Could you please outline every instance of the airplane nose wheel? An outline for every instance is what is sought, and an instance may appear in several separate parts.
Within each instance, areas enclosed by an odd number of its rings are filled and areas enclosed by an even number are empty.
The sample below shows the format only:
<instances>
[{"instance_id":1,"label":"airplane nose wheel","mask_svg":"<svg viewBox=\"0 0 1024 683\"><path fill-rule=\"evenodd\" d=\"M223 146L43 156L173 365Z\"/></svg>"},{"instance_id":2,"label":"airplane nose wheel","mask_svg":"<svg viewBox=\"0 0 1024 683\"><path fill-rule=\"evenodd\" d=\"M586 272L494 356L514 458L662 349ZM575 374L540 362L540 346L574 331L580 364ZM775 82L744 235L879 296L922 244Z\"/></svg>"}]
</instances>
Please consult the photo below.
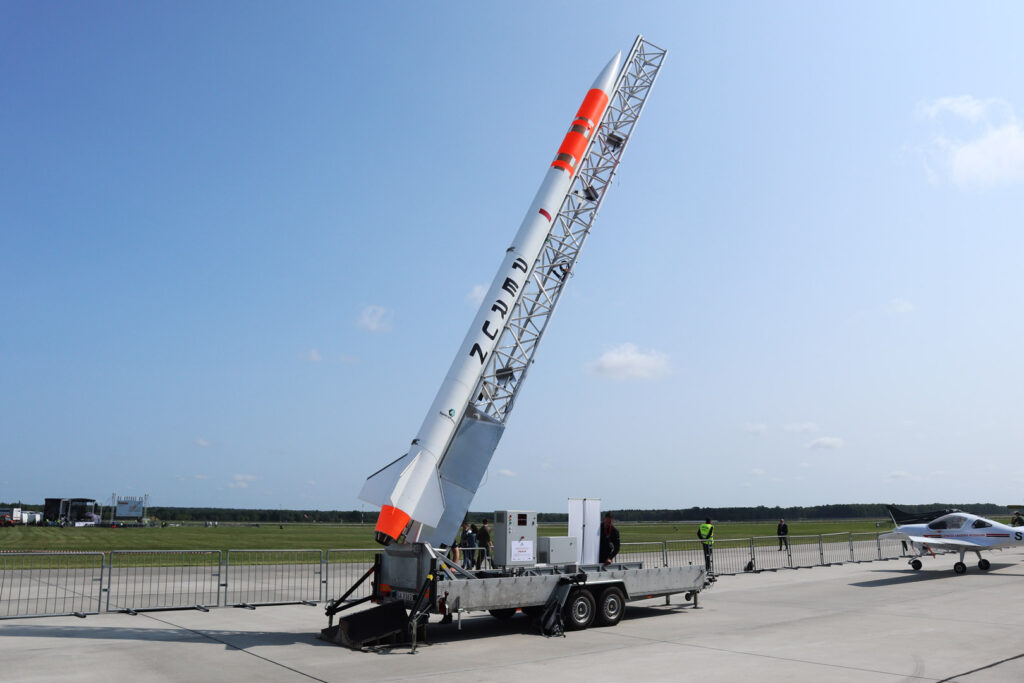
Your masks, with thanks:
<instances>
[{"instance_id":1,"label":"airplane nose wheel","mask_svg":"<svg viewBox=\"0 0 1024 683\"><path fill-rule=\"evenodd\" d=\"M979 570L986 571L990 569L990 561L986 559L981 559L978 564Z\"/></svg>"},{"instance_id":2,"label":"airplane nose wheel","mask_svg":"<svg viewBox=\"0 0 1024 683\"><path fill-rule=\"evenodd\" d=\"M916 559L915 559L910 562L910 566L911 566L913 570L917 571L921 569L922 568L922 564L920 560Z\"/></svg>"},{"instance_id":3,"label":"airplane nose wheel","mask_svg":"<svg viewBox=\"0 0 1024 683\"><path fill-rule=\"evenodd\" d=\"M962 562L956 562L953 567L956 574L961 575L965 574L967 570L966 565Z\"/></svg>"}]
</instances>

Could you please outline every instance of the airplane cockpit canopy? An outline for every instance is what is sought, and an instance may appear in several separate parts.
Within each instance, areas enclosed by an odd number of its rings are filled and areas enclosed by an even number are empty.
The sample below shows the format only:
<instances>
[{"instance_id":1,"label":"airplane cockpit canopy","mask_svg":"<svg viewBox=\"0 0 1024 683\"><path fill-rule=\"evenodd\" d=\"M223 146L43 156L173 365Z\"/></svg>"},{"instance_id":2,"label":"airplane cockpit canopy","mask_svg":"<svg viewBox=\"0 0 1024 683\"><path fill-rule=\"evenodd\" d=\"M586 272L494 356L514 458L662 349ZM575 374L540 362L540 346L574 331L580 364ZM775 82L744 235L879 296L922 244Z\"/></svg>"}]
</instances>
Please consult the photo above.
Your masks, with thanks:
<instances>
[{"instance_id":1,"label":"airplane cockpit canopy","mask_svg":"<svg viewBox=\"0 0 1024 683\"><path fill-rule=\"evenodd\" d=\"M987 528L992 527L991 523L983 519L976 519L972 525L973 528Z\"/></svg>"},{"instance_id":2,"label":"airplane cockpit canopy","mask_svg":"<svg viewBox=\"0 0 1024 683\"><path fill-rule=\"evenodd\" d=\"M963 527L968 520L966 517L959 515L949 515L938 519L928 524L928 528L933 530L950 529L959 529Z\"/></svg>"}]
</instances>

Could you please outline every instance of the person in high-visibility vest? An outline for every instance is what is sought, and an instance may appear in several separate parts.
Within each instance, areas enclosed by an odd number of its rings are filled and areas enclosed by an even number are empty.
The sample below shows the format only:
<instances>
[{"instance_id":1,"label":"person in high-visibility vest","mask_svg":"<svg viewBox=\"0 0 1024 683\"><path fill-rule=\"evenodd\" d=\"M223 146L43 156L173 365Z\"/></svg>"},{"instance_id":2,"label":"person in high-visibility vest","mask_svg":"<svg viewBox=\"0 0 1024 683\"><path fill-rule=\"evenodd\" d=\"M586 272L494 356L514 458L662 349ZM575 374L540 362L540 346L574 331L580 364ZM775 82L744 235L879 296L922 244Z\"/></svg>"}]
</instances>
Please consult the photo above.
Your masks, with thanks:
<instances>
[{"instance_id":1,"label":"person in high-visibility vest","mask_svg":"<svg viewBox=\"0 0 1024 683\"><path fill-rule=\"evenodd\" d=\"M714 539L714 527L711 522L711 517L705 518L705 523L700 525L697 534L698 537L702 542L706 568L706 572L712 572L713 562L712 554Z\"/></svg>"}]
</instances>

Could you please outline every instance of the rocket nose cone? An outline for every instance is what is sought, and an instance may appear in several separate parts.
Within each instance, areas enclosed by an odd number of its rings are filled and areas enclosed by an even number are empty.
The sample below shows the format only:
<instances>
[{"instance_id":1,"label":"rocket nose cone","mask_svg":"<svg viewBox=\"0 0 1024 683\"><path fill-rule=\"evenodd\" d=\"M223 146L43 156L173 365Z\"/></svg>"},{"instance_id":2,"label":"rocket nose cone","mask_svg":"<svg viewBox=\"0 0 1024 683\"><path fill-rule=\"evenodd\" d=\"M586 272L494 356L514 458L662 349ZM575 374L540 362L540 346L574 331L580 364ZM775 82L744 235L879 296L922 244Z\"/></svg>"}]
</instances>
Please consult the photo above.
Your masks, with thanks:
<instances>
[{"instance_id":1,"label":"rocket nose cone","mask_svg":"<svg viewBox=\"0 0 1024 683\"><path fill-rule=\"evenodd\" d=\"M614 87L619 71L621 56L621 50L611 59L598 76L592 85L592 89L600 89L610 96Z\"/></svg>"}]
</instances>

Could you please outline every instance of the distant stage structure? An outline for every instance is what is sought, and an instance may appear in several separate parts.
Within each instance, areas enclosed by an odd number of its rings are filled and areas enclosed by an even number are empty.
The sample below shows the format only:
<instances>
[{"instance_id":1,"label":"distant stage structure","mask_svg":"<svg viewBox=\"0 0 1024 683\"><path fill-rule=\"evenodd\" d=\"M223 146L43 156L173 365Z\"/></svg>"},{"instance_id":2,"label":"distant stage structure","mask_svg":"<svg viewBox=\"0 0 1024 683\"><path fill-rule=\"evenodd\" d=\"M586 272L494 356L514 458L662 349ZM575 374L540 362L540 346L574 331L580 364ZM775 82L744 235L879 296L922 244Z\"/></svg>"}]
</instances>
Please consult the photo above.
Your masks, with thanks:
<instances>
[{"instance_id":1,"label":"distant stage structure","mask_svg":"<svg viewBox=\"0 0 1024 683\"><path fill-rule=\"evenodd\" d=\"M599 210L667 53L638 36L624 63L619 52L603 68L584 97L505 256L477 314L409 450L367 479L358 497L381 508L375 530L375 540L384 545L400 541L451 544L486 471L544 333Z\"/></svg>"}]
</instances>

